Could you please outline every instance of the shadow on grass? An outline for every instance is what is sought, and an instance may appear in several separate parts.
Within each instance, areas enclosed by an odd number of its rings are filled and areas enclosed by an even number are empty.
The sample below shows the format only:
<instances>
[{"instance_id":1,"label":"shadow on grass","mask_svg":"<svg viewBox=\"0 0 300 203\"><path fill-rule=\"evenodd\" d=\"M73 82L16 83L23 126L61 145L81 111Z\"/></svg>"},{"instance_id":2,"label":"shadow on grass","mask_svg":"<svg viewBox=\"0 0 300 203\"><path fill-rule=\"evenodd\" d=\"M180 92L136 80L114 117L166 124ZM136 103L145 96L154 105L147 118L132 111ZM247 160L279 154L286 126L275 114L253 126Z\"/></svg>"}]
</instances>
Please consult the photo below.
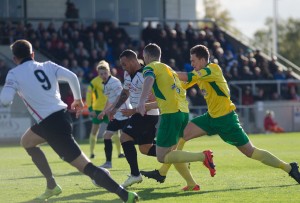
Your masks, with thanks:
<instances>
[{"instance_id":1,"label":"shadow on grass","mask_svg":"<svg viewBox=\"0 0 300 203\"><path fill-rule=\"evenodd\" d=\"M121 201L118 197L117 195L115 200L103 200L101 199L101 195L108 193L107 191L93 191L91 192L78 193L67 196L65 196L59 197L61 196L51 198L47 201L43 201L35 200L34 199L26 201L20 202L21 203L38 203L45 202L49 203L62 202L68 202L72 201L77 202L81 200L83 200L86 202L94 203L98 202L109 203L120 203ZM99 199L95 200L89 200L87 199L93 196L99 196Z\"/></svg>"},{"instance_id":2,"label":"shadow on grass","mask_svg":"<svg viewBox=\"0 0 300 203\"><path fill-rule=\"evenodd\" d=\"M208 191L192 192L194 191L186 192L181 191L173 192L154 192L157 191L162 191L165 189L177 187L180 185L169 186L167 187L155 187L143 189L135 187L131 187L129 191L137 191L141 201L146 200L156 200L160 199L162 202L164 198L176 197L174 198L195 195L199 195L208 193L225 192L239 191L248 190L252 190L264 188L273 188L288 187L297 185L299 184L294 184L290 185L284 185L272 186L256 187L236 188L232 189L214 190ZM70 202L72 201L76 202L79 200L83 200L86 202L95 203L100 201L102 203L119 203L122 201L116 195L116 199L110 200L105 200L101 199L101 195L109 193L103 189L97 190L92 189L94 191L73 194L68 196L60 196L51 198L47 201L48 203L61 202ZM38 201L33 199L27 201L19 202L22 203L35 203L46 202L44 201ZM93 196L99 196L98 200L90 200L88 199Z\"/></svg>"},{"instance_id":3,"label":"shadow on grass","mask_svg":"<svg viewBox=\"0 0 300 203\"><path fill-rule=\"evenodd\" d=\"M240 188L226 189L220 190L202 191L196 192L192 191L188 191L184 192L183 191L173 192L163 192L165 193L159 192L157 192L153 191L157 188L149 188L139 191L138 194L141 198L141 200L147 200L160 199L172 197L179 197L184 196L199 195L209 193L225 192L240 191L249 190L253 190L267 188L278 188L294 186L299 185L297 184L292 184L290 185L284 185L270 186L252 187ZM163 188L158 188L157 187L158 191L162 191ZM136 189L141 189L139 188L138 188Z\"/></svg>"},{"instance_id":4,"label":"shadow on grass","mask_svg":"<svg viewBox=\"0 0 300 203\"><path fill-rule=\"evenodd\" d=\"M18 180L22 179L20 180L25 179L25 180L28 179L35 179L44 178L44 176L30 176L26 177L18 178L20 177L16 178L12 178L4 179L1 180L14 180L18 179ZM77 172L73 172L65 174L61 174L55 175L55 177L59 177L70 176L76 176L81 175L85 176L80 172L76 171Z\"/></svg>"}]
</instances>

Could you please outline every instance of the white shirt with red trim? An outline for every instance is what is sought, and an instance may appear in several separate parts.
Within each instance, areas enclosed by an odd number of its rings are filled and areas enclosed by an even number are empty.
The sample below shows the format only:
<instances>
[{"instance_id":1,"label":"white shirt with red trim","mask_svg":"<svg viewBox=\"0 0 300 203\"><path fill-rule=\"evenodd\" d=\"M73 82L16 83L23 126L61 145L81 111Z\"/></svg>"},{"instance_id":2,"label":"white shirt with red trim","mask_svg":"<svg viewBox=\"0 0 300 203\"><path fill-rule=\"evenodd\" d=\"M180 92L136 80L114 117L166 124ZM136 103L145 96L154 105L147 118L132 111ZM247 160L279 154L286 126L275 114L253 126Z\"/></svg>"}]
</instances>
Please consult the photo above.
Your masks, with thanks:
<instances>
[{"instance_id":1,"label":"white shirt with red trim","mask_svg":"<svg viewBox=\"0 0 300 203\"><path fill-rule=\"evenodd\" d=\"M5 106L6 106L12 103L15 93L19 95L24 102L29 112L38 123L53 113L68 107L61 99L58 82L59 80L68 82L74 95L74 99L81 99L81 94L79 82L77 76L69 70L50 61L42 63L31 60L28 60L21 64L10 70L6 78L6 81L0 96L0 103Z\"/></svg>"},{"instance_id":2,"label":"white shirt with red trim","mask_svg":"<svg viewBox=\"0 0 300 203\"><path fill-rule=\"evenodd\" d=\"M122 84L119 79L113 76L110 76L106 82L102 84L104 84L104 94L107 96L108 100L109 103L112 104L114 103L121 93L123 89ZM124 120L130 118L125 116L119 111L122 109L132 109L132 107L128 98L125 103L124 102L116 113L114 117L118 120Z\"/></svg>"},{"instance_id":3,"label":"white shirt with red trim","mask_svg":"<svg viewBox=\"0 0 300 203\"><path fill-rule=\"evenodd\" d=\"M124 83L123 87L124 89L129 90L130 95L129 93L130 102L134 108L138 105L141 95L143 87L144 82L144 78L142 73L142 69L141 69L134 74L135 75L130 76L130 75L126 70L124 73ZM157 109L152 109L148 111L145 113L148 115L159 115L159 110Z\"/></svg>"}]
</instances>

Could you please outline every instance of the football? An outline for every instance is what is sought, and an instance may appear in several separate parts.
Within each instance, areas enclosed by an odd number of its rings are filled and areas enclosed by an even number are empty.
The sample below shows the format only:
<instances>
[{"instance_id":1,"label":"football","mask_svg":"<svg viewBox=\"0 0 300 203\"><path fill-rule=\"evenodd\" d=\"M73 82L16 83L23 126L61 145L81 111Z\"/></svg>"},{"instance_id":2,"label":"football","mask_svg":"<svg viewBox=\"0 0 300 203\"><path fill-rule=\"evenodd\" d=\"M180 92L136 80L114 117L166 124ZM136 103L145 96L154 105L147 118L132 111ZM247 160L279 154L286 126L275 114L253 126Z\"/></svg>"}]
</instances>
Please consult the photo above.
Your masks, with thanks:
<instances>
[{"instance_id":1,"label":"football","mask_svg":"<svg viewBox=\"0 0 300 203\"><path fill-rule=\"evenodd\" d=\"M99 168L105 172L110 176L110 171L105 168L99 167L97 168ZM102 186L100 186L95 182L96 181L92 179L92 182L95 186L100 187Z\"/></svg>"}]
</instances>

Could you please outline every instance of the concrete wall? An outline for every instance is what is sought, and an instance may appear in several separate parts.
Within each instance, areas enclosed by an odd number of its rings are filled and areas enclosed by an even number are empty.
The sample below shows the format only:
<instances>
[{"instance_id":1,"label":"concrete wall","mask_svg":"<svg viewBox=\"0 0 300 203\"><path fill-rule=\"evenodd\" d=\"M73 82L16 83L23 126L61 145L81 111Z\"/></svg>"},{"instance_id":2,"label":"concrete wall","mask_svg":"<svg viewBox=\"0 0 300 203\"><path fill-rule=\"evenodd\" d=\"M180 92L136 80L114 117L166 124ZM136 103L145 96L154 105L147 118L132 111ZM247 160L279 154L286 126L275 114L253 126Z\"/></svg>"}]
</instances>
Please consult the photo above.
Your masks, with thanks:
<instances>
[{"instance_id":1,"label":"concrete wall","mask_svg":"<svg viewBox=\"0 0 300 203\"><path fill-rule=\"evenodd\" d=\"M266 102L257 102L255 106L254 112L255 118L255 127L261 131L262 132L264 131L263 122L264 124L264 119L266 112L266 110L270 110L274 111L275 117L275 121L288 132L300 132L300 103L298 102L292 102L280 101L276 102L268 101Z\"/></svg>"}]
</instances>

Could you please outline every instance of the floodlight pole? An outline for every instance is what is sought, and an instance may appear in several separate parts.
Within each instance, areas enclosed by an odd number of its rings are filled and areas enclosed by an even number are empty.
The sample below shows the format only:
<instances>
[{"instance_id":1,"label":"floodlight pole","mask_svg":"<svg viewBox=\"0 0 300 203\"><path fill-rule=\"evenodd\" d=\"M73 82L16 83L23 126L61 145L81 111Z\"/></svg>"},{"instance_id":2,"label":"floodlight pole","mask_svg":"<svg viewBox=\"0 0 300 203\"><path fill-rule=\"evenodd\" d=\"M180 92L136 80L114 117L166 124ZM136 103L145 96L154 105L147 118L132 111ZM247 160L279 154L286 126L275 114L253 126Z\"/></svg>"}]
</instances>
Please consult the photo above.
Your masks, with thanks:
<instances>
[{"instance_id":1,"label":"floodlight pole","mask_svg":"<svg viewBox=\"0 0 300 203\"><path fill-rule=\"evenodd\" d=\"M272 54L276 56L278 52L278 38L277 31L278 15L278 0L273 0L273 24L272 35L273 35L272 39L273 45L273 50Z\"/></svg>"}]
</instances>

